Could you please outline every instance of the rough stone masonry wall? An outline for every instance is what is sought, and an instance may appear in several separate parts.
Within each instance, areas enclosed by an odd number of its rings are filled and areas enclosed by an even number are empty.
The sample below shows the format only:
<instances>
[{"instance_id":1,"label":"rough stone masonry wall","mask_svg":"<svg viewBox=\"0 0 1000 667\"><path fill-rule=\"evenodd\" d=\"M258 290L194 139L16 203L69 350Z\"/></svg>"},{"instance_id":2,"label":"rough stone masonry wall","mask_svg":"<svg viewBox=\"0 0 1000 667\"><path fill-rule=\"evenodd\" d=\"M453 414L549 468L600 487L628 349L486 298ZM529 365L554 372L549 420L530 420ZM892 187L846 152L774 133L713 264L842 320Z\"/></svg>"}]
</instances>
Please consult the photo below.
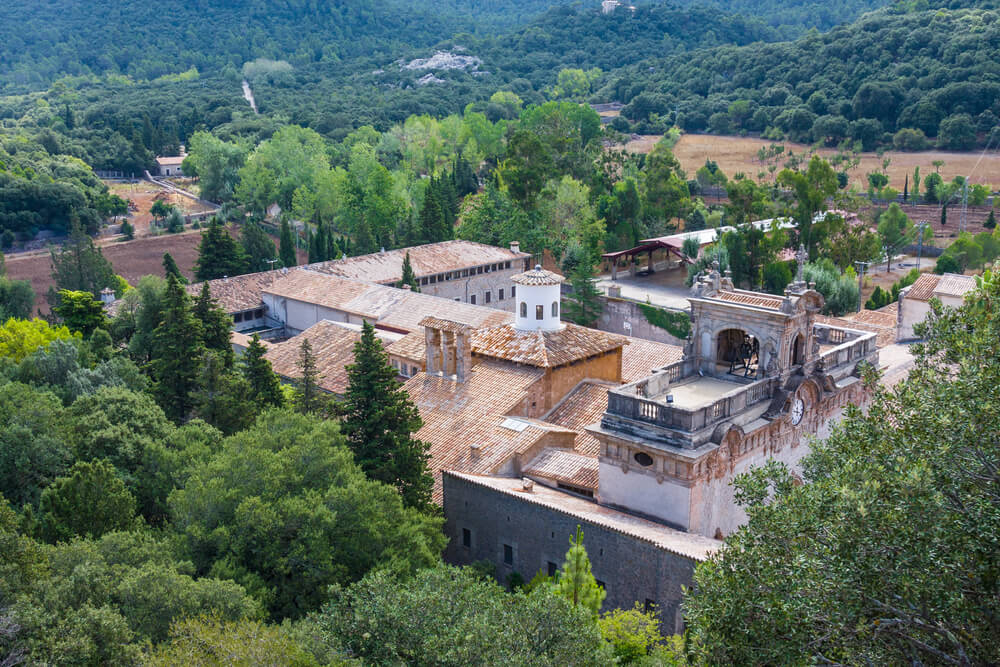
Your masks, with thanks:
<instances>
[{"instance_id":1,"label":"rough stone masonry wall","mask_svg":"<svg viewBox=\"0 0 1000 667\"><path fill-rule=\"evenodd\" d=\"M601 297L602 307L602 313L596 326L600 330L667 344L681 346L686 342L672 335L667 331L650 323L641 310L638 303L624 299ZM627 321L629 328L625 326Z\"/></svg>"},{"instance_id":2,"label":"rough stone masonry wall","mask_svg":"<svg viewBox=\"0 0 1000 667\"><path fill-rule=\"evenodd\" d=\"M644 541L531 502L444 473L443 478L445 529L449 542L445 555L445 561L458 565L467 565L477 561L490 561L496 565L495 576L503 584L514 571L529 581L540 569L547 572L549 562L561 568L569 545L569 539L579 525L583 528L585 544L595 578L603 583L607 594L603 609L630 608L637 602L641 605L649 601L657 604L664 630L673 634L682 630L681 604L683 597L682 586L692 587L695 562ZM513 548L513 564L504 564L504 544ZM463 546L463 528L471 531L471 545L467 548Z\"/></svg>"},{"instance_id":3,"label":"rough stone masonry wall","mask_svg":"<svg viewBox=\"0 0 1000 667\"><path fill-rule=\"evenodd\" d=\"M464 303L472 303L471 296L476 295L475 304L513 312L515 308L515 299L511 297L511 288L515 285L510 278L523 272L523 267L519 261L513 261L510 269L489 272L420 286L421 293L451 299L457 299ZM491 303L485 303L485 294L488 290L491 294ZM500 288L504 289L504 300L498 300Z\"/></svg>"}]
</instances>

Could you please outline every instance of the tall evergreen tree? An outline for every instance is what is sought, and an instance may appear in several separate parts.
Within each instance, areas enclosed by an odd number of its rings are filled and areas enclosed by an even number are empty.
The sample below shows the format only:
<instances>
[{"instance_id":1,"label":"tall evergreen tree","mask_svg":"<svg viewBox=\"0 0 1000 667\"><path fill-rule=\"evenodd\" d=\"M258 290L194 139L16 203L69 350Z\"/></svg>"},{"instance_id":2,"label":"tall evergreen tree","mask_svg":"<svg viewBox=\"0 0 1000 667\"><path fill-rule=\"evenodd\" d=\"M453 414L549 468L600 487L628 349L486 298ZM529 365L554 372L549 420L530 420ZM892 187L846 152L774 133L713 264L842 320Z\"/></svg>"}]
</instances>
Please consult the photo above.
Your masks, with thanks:
<instances>
[{"instance_id":1,"label":"tall evergreen tree","mask_svg":"<svg viewBox=\"0 0 1000 667\"><path fill-rule=\"evenodd\" d=\"M419 242L424 243L441 241L446 224L439 200L434 189L428 186L420 217L420 225Z\"/></svg>"},{"instance_id":2,"label":"tall evergreen tree","mask_svg":"<svg viewBox=\"0 0 1000 667\"><path fill-rule=\"evenodd\" d=\"M162 321L154 330L150 365L154 382L153 393L164 412L175 421L181 421L189 415L194 406L193 393L198 388L198 374L204 348L200 323L191 312L190 301L185 290L175 277L169 276L167 280Z\"/></svg>"},{"instance_id":3,"label":"tall evergreen tree","mask_svg":"<svg viewBox=\"0 0 1000 667\"><path fill-rule=\"evenodd\" d=\"M590 611L596 619L606 595L605 590L598 585L591 571L591 564L583 543L583 530L578 524L576 534L570 538L570 547L555 587L556 593L567 599L575 606L581 606Z\"/></svg>"},{"instance_id":4,"label":"tall evergreen tree","mask_svg":"<svg viewBox=\"0 0 1000 667\"><path fill-rule=\"evenodd\" d=\"M573 291L565 297L563 315L567 320L583 326L591 326L596 323L602 312L601 295L592 278L593 268L590 261L584 260L578 264L570 275L570 281Z\"/></svg>"},{"instance_id":5,"label":"tall evergreen tree","mask_svg":"<svg viewBox=\"0 0 1000 667\"><path fill-rule=\"evenodd\" d=\"M247 261L247 267L250 272L264 271L270 268L269 260L276 260L276 250L274 242L263 228L257 222L249 221L242 228L240 239L240 244Z\"/></svg>"},{"instance_id":6,"label":"tall evergreen tree","mask_svg":"<svg viewBox=\"0 0 1000 667\"><path fill-rule=\"evenodd\" d=\"M402 268L402 276L397 286L409 285L412 291L419 292L419 283L412 268L410 257L410 253L407 251L404 257Z\"/></svg>"},{"instance_id":7,"label":"tall evergreen tree","mask_svg":"<svg viewBox=\"0 0 1000 667\"><path fill-rule=\"evenodd\" d=\"M176 262L170 253L167 252L163 254L162 264L166 278L172 275L182 284L187 284L187 279L182 274Z\"/></svg>"},{"instance_id":8,"label":"tall evergreen tree","mask_svg":"<svg viewBox=\"0 0 1000 667\"><path fill-rule=\"evenodd\" d=\"M192 313L200 324L201 338L203 344L207 349L215 351L221 354L227 368L231 367L234 359L234 355L231 345L231 330L232 318L216 304L211 295L208 283L202 283L202 288L193 305Z\"/></svg>"},{"instance_id":9,"label":"tall evergreen tree","mask_svg":"<svg viewBox=\"0 0 1000 667\"><path fill-rule=\"evenodd\" d=\"M314 354L309 339L304 339L300 346L300 355L297 364L300 374L300 378L296 384L294 399L295 408L302 414L317 414L323 411L326 402L318 383L320 379Z\"/></svg>"},{"instance_id":10,"label":"tall evergreen tree","mask_svg":"<svg viewBox=\"0 0 1000 667\"><path fill-rule=\"evenodd\" d=\"M207 229L202 233L202 237L199 247L199 256L196 263L196 278L201 281L240 275L246 272L246 261L240 245L230 236L214 216L210 221Z\"/></svg>"},{"instance_id":11,"label":"tall evergreen tree","mask_svg":"<svg viewBox=\"0 0 1000 667\"><path fill-rule=\"evenodd\" d=\"M248 381L242 374L233 372L229 368L228 361L224 354L214 350L205 349L200 359L197 389L191 394L197 416L228 435L248 427L256 416L257 411L247 409L246 398L250 390Z\"/></svg>"},{"instance_id":12,"label":"tall evergreen tree","mask_svg":"<svg viewBox=\"0 0 1000 667\"><path fill-rule=\"evenodd\" d=\"M69 238L58 251L54 247L50 252L52 267L52 276L57 290L86 291L92 293L96 299L103 288L116 288L116 279L112 266L104 256L100 248L95 245L93 240L78 223L72 223Z\"/></svg>"},{"instance_id":13,"label":"tall evergreen tree","mask_svg":"<svg viewBox=\"0 0 1000 667\"><path fill-rule=\"evenodd\" d=\"M947 203L942 205L940 222L941 222L942 227L946 226L947 222Z\"/></svg>"},{"instance_id":14,"label":"tall evergreen tree","mask_svg":"<svg viewBox=\"0 0 1000 667\"><path fill-rule=\"evenodd\" d=\"M72 331L80 332L84 338L89 338L95 329L106 326L108 321L104 311L103 303L95 299L91 293L84 291L59 290L59 304L52 309L63 321L66 326Z\"/></svg>"},{"instance_id":15,"label":"tall evergreen tree","mask_svg":"<svg viewBox=\"0 0 1000 667\"><path fill-rule=\"evenodd\" d=\"M259 410L269 406L280 407L284 402L284 395L281 389L279 378L273 371L270 363L264 356L266 351L257 334L253 334L249 345L240 360L240 370L249 384L248 398L256 404Z\"/></svg>"},{"instance_id":16,"label":"tall evergreen tree","mask_svg":"<svg viewBox=\"0 0 1000 667\"><path fill-rule=\"evenodd\" d=\"M987 218L984 224L984 228L992 230L996 228L996 223L994 211L991 209Z\"/></svg>"},{"instance_id":17,"label":"tall evergreen tree","mask_svg":"<svg viewBox=\"0 0 1000 667\"><path fill-rule=\"evenodd\" d=\"M376 249L376 242L372 234L371 228L367 221L361 220L357 227L353 244L350 245L354 254L362 255L374 252ZM350 250L347 254L351 254Z\"/></svg>"},{"instance_id":18,"label":"tall evergreen tree","mask_svg":"<svg viewBox=\"0 0 1000 667\"><path fill-rule=\"evenodd\" d=\"M297 265L295 242L291 228L287 220L282 220L280 230L279 245L280 243L279 253L281 262L284 267L292 267Z\"/></svg>"},{"instance_id":19,"label":"tall evergreen tree","mask_svg":"<svg viewBox=\"0 0 1000 667\"><path fill-rule=\"evenodd\" d=\"M364 322L361 339L354 347L355 362L347 367L348 385L341 408L343 430L360 466L370 478L395 486L401 493L404 503L412 507L425 508L429 505L433 483L428 467L428 445L414 438L413 434L423 425L417 409L402 386L396 381L397 371L390 366L388 356L370 323Z\"/></svg>"},{"instance_id":20,"label":"tall evergreen tree","mask_svg":"<svg viewBox=\"0 0 1000 667\"><path fill-rule=\"evenodd\" d=\"M454 163L451 176L457 196L460 198L478 191L478 180L469 162L460 153Z\"/></svg>"},{"instance_id":21,"label":"tall evergreen tree","mask_svg":"<svg viewBox=\"0 0 1000 667\"><path fill-rule=\"evenodd\" d=\"M903 199L905 203L908 199L908 186L909 176L908 172L905 176L904 184Z\"/></svg>"}]
</instances>

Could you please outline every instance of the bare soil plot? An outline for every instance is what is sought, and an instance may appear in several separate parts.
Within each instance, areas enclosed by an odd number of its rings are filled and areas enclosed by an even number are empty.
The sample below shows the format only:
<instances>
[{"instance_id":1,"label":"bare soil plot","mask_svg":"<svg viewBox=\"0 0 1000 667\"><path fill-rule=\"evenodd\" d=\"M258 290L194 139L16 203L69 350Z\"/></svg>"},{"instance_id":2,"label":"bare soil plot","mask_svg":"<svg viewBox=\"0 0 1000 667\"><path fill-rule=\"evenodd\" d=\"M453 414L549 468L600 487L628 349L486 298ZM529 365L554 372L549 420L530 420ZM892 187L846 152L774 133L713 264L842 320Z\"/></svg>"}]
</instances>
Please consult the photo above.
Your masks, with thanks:
<instances>
[{"instance_id":1,"label":"bare soil plot","mask_svg":"<svg viewBox=\"0 0 1000 667\"><path fill-rule=\"evenodd\" d=\"M152 218L150 211L153 204L157 199L161 199L177 208L186 215L205 212L211 209L187 197L174 193L147 181L135 183L107 182L111 192L126 200L131 200L139 209L129 217L129 221L135 228L136 237L148 236L151 232L150 225Z\"/></svg>"},{"instance_id":2,"label":"bare soil plot","mask_svg":"<svg viewBox=\"0 0 1000 667\"><path fill-rule=\"evenodd\" d=\"M873 152L861 154L861 165L850 172L851 182L861 188L867 188L866 174L881 169L883 157L892 159L887 171L892 187L902 191L906 174L912 179L914 168L920 166L922 179L934 170L933 161L943 159L944 163L939 172L947 182L959 175L969 176L970 182L1000 186L1000 155L995 151L988 153L980 159L981 152L962 153L945 151L904 152L886 151L882 158ZM786 152L804 153L812 149L809 145L786 142L774 142L757 138L691 134L684 134L672 150L690 179L708 158L714 160L728 177L740 171L752 178L767 168L756 159L758 151L775 143L784 144ZM627 143L626 149L633 152L648 153L662 137L658 135L645 135ZM821 156L832 156L838 152L834 149L823 148L817 151Z\"/></svg>"}]
</instances>

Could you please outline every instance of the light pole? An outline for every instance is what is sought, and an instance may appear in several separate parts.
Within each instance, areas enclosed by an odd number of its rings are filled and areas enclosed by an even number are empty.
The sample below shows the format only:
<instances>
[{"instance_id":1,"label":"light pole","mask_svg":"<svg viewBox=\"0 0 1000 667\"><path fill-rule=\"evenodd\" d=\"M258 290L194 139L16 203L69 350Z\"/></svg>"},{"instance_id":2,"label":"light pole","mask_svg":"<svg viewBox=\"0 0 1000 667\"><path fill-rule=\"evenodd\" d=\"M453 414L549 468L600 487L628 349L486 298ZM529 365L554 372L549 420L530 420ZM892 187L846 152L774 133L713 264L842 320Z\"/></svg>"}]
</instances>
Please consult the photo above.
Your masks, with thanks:
<instances>
[{"instance_id":1,"label":"light pole","mask_svg":"<svg viewBox=\"0 0 1000 667\"><path fill-rule=\"evenodd\" d=\"M276 258L275 259L271 259L265 260L264 261L269 264L269 270L273 270L273 267L274 263L278 262L280 260Z\"/></svg>"},{"instance_id":2,"label":"light pole","mask_svg":"<svg viewBox=\"0 0 1000 667\"><path fill-rule=\"evenodd\" d=\"M870 264L869 262L859 261L855 261L854 264L858 269L859 293L857 311L855 312L860 312L862 305L862 296L863 280L864 274Z\"/></svg>"},{"instance_id":3,"label":"light pole","mask_svg":"<svg viewBox=\"0 0 1000 667\"><path fill-rule=\"evenodd\" d=\"M917 223L918 233L918 250L917 267L918 273L920 268L922 253L922 245L923 241L924 231L929 224L927 221L922 221Z\"/></svg>"}]
</instances>

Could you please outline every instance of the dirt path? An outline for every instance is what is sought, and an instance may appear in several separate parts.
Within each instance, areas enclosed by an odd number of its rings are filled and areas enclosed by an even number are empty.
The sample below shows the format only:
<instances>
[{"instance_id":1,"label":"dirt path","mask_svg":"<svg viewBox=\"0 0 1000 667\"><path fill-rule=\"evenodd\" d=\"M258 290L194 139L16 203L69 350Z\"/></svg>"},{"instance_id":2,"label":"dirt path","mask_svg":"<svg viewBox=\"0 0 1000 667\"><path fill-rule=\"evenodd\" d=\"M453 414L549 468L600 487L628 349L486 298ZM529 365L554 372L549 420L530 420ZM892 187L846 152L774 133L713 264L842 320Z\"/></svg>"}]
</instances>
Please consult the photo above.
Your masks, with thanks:
<instances>
[{"instance_id":1,"label":"dirt path","mask_svg":"<svg viewBox=\"0 0 1000 667\"><path fill-rule=\"evenodd\" d=\"M242 82L243 97L247 100L255 114L259 114L258 110L253 93L248 81L244 79Z\"/></svg>"}]
</instances>

